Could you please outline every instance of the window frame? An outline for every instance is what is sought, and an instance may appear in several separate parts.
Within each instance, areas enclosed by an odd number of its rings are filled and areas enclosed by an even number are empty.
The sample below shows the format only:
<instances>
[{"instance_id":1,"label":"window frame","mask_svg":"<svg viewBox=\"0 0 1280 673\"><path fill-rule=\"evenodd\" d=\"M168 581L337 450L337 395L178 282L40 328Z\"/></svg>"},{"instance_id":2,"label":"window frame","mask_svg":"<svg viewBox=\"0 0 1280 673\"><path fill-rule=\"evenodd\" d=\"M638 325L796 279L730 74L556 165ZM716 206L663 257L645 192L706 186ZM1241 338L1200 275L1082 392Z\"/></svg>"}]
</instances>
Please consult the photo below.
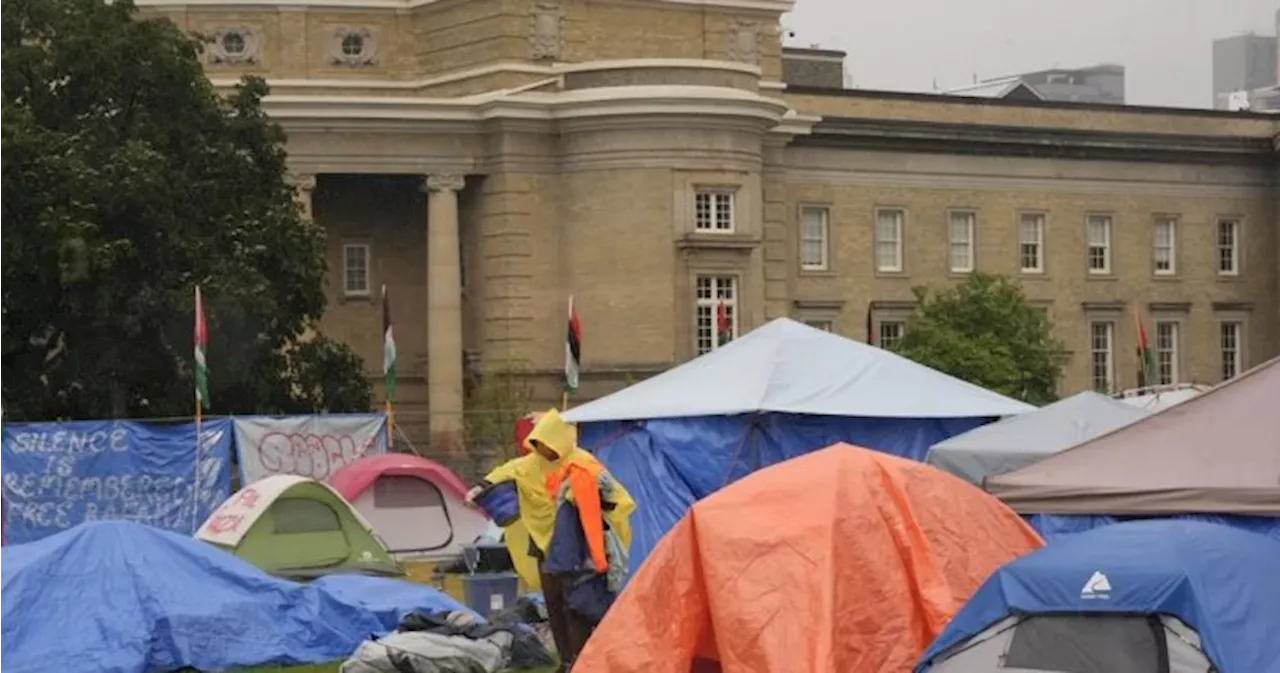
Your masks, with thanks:
<instances>
[{"instance_id":1,"label":"window frame","mask_svg":"<svg viewBox=\"0 0 1280 673\"><path fill-rule=\"evenodd\" d=\"M876 332L877 338L875 346L888 350L890 349L885 345L886 340L896 343L900 341L905 334L905 329L906 321L902 319L892 318L884 318L876 320ZM897 335L890 338L886 334L886 327L894 328L897 332Z\"/></svg>"},{"instance_id":2,"label":"window frame","mask_svg":"<svg viewBox=\"0 0 1280 673\"><path fill-rule=\"evenodd\" d=\"M1115 335L1116 329L1116 321L1107 319L1090 319L1088 337L1090 378L1091 390L1111 395L1116 389ZM1103 380L1105 384L1104 388L1099 388L1098 367L1098 357L1100 353L1105 357ZM1099 351L1097 341L1097 330L1100 326L1105 328L1106 349Z\"/></svg>"},{"instance_id":3,"label":"window frame","mask_svg":"<svg viewBox=\"0 0 1280 673\"><path fill-rule=\"evenodd\" d=\"M696 273L693 282L693 350L695 357L709 353L737 339L740 333L739 306L741 279L738 275L730 273L712 273ZM721 297L722 287L730 288L731 297L724 297L730 323L730 341L721 342L721 336L716 328L717 312ZM710 309L710 348L703 350L700 320L702 308ZM700 284L704 279L710 281L710 298L700 298ZM722 286L724 280L728 283Z\"/></svg>"},{"instance_id":4,"label":"window frame","mask_svg":"<svg viewBox=\"0 0 1280 673\"><path fill-rule=\"evenodd\" d=\"M1045 245L1047 226L1047 213L1040 211L1024 211L1019 213L1018 222L1018 260L1020 273L1026 275L1043 275L1046 270ZM1034 243L1036 247L1036 267L1028 267L1024 264L1025 259L1023 246L1028 244L1023 238L1023 227L1029 218L1035 220L1037 239Z\"/></svg>"},{"instance_id":5,"label":"window frame","mask_svg":"<svg viewBox=\"0 0 1280 673\"><path fill-rule=\"evenodd\" d=\"M342 286L343 296L349 298L366 298L372 296L372 249L370 244L366 242L344 242L342 248ZM361 250L364 258L364 268L363 273L364 289L352 289L350 282L352 269L351 265L352 257L350 253L354 250Z\"/></svg>"},{"instance_id":6,"label":"window frame","mask_svg":"<svg viewBox=\"0 0 1280 673\"><path fill-rule=\"evenodd\" d=\"M976 243L977 209L957 208L947 210L947 267L949 272L953 274L970 274L976 269ZM957 216L964 217L967 239L964 243L966 248L967 265L959 267L955 266L954 252L958 244L954 236L956 220Z\"/></svg>"},{"instance_id":7,"label":"window frame","mask_svg":"<svg viewBox=\"0 0 1280 673\"><path fill-rule=\"evenodd\" d=\"M1230 380L1239 376L1245 370L1245 357L1246 337L1245 322L1238 318L1219 318L1218 324L1219 375L1222 381ZM1226 331L1228 326L1233 327L1235 331L1234 338L1235 342L1232 351L1235 355L1230 362L1233 373L1228 376L1228 349L1226 343Z\"/></svg>"},{"instance_id":8,"label":"window frame","mask_svg":"<svg viewBox=\"0 0 1280 673\"><path fill-rule=\"evenodd\" d=\"M808 272L821 272L830 270L830 259L831 209L828 205L814 204L802 204L799 209L798 244L799 248L798 253L801 271ZM819 262L813 263L807 261L805 255L806 243L813 242L813 238L808 236L806 216L815 212L819 217L820 236L819 242Z\"/></svg>"},{"instance_id":9,"label":"window frame","mask_svg":"<svg viewBox=\"0 0 1280 673\"><path fill-rule=\"evenodd\" d=\"M1176 276L1177 272L1178 240L1179 219L1173 215L1164 214L1155 216L1153 223L1152 254L1152 264L1153 276L1166 277ZM1159 256L1163 247L1168 247L1168 269L1161 269ZM1161 228L1167 226L1169 234L1168 246L1161 246L1160 240Z\"/></svg>"},{"instance_id":10,"label":"window frame","mask_svg":"<svg viewBox=\"0 0 1280 673\"><path fill-rule=\"evenodd\" d=\"M1179 383L1181 378L1181 357L1183 348L1182 331L1182 321L1177 319L1157 318L1154 325L1154 335L1155 375L1157 385L1173 385ZM1172 328L1171 348L1166 348L1161 345L1162 336L1161 332L1164 325ZM1170 375L1167 381L1164 375L1162 357L1165 352L1169 353Z\"/></svg>"},{"instance_id":11,"label":"window frame","mask_svg":"<svg viewBox=\"0 0 1280 673\"><path fill-rule=\"evenodd\" d=\"M801 322L807 326L831 333L835 333L834 321L830 319L805 319Z\"/></svg>"},{"instance_id":12,"label":"window frame","mask_svg":"<svg viewBox=\"0 0 1280 673\"><path fill-rule=\"evenodd\" d=\"M727 235L737 233L736 223L737 208L736 197L737 189L732 187L696 186L693 191L693 229L696 234L717 235ZM700 226L699 201L703 196L709 200L708 207L709 226L705 228ZM721 197L727 201L727 227L721 227L719 204Z\"/></svg>"},{"instance_id":13,"label":"window frame","mask_svg":"<svg viewBox=\"0 0 1280 673\"><path fill-rule=\"evenodd\" d=\"M905 260L904 241L907 213L905 208L885 206L875 208L873 224L873 260L876 273L887 274L900 274L905 272ZM890 266L884 266L881 262L880 250L881 244L886 242L881 239L880 220L881 214L896 214L895 227L895 263Z\"/></svg>"},{"instance_id":14,"label":"window frame","mask_svg":"<svg viewBox=\"0 0 1280 673\"><path fill-rule=\"evenodd\" d=\"M1113 266L1114 216L1107 213L1091 213L1085 216L1086 232L1085 231L1086 264L1087 274L1093 276L1106 276L1112 274ZM1105 241L1101 246L1094 246L1091 234L1092 226L1095 221L1104 223ZM1094 247L1100 247L1103 251L1103 265L1100 269L1093 266L1093 251Z\"/></svg>"},{"instance_id":15,"label":"window frame","mask_svg":"<svg viewBox=\"0 0 1280 673\"><path fill-rule=\"evenodd\" d=\"M1216 254L1215 264L1216 274L1221 277L1238 277L1241 272L1243 251L1241 245L1241 241L1243 226L1243 218L1235 216L1217 216L1214 233L1215 239L1214 249ZM1223 225L1231 225L1232 239L1229 249L1223 245L1222 240ZM1231 251L1231 267L1228 271L1223 269L1223 254L1226 249Z\"/></svg>"}]
</instances>

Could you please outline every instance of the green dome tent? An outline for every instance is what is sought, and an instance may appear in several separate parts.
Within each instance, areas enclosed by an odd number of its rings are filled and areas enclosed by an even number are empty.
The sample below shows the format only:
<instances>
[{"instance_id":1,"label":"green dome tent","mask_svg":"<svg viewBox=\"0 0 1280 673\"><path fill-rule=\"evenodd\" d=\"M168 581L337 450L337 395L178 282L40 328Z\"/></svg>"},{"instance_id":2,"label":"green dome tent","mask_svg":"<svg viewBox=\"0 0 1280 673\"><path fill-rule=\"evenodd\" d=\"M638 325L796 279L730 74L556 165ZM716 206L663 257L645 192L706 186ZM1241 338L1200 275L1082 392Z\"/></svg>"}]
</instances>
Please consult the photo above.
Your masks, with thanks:
<instances>
[{"instance_id":1,"label":"green dome tent","mask_svg":"<svg viewBox=\"0 0 1280 673\"><path fill-rule=\"evenodd\" d=\"M330 574L353 573L401 576L402 571L366 520L332 488L323 483L297 476L274 475L250 484L224 502L198 530L195 537L225 550L271 574L296 579L308 579Z\"/></svg>"}]
</instances>

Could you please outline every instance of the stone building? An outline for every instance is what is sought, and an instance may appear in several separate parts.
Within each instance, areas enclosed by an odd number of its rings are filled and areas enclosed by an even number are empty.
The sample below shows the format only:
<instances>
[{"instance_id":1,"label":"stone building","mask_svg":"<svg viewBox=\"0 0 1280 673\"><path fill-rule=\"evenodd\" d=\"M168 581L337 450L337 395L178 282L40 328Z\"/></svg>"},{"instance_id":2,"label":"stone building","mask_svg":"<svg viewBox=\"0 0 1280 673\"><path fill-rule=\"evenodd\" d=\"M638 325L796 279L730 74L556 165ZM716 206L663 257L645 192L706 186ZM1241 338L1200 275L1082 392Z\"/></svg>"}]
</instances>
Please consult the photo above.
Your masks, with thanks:
<instances>
[{"instance_id":1,"label":"stone building","mask_svg":"<svg viewBox=\"0 0 1280 673\"><path fill-rule=\"evenodd\" d=\"M1135 314L1141 316L1159 355L1162 380L1216 382L1280 352L1277 119L1257 114L966 98L787 85L783 72L812 72L812 64L784 67L778 20L790 0L141 0L144 10L211 36L207 73L221 87L248 73L264 76L274 89L267 109L286 129L300 200L329 235L330 307L322 329L358 349L374 379L380 366L379 287L392 289L399 346L401 425L417 440L448 446L462 429L465 386L501 362L519 362L554 400L564 357L566 300L573 294L584 325L582 398L596 396L718 346L714 314L723 302L738 333L782 315L864 340L869 322L880 344L899 337L917 284L946 284L978 269L1012 275L1048 311L1071 354L1062 392L1135 385Z\"/></svg>"}]
</instances>

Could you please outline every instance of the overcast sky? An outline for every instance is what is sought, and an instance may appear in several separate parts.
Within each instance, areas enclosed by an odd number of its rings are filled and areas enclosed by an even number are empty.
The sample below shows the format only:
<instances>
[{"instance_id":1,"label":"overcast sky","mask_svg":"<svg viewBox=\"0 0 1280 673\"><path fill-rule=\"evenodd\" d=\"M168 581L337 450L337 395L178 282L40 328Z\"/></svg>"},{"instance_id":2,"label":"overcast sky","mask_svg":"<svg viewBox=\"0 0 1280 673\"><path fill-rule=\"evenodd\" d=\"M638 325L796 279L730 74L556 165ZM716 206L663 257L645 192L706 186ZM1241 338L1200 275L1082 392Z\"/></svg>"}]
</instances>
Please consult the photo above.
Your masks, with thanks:
<instances>
[{"instance_id":1,"label":"overcast sky","mask_svg":"<svg viewBox=\"0 0 1280 673\"><path fill-rule=\"evenodd\" d=\"M1211 104L1211 40L1250 31L1273 36L1279 0L896 0L797 0L795 11L783 17L783 27L796 33L789 45L842 49L848 53L846 68L857 88L917 91L952 88L970 84L975 74L981 79L1055 67L1078 67L1113 61L1125 65L1127 103L1209 108Z\"/></svg>"}]
</instances>

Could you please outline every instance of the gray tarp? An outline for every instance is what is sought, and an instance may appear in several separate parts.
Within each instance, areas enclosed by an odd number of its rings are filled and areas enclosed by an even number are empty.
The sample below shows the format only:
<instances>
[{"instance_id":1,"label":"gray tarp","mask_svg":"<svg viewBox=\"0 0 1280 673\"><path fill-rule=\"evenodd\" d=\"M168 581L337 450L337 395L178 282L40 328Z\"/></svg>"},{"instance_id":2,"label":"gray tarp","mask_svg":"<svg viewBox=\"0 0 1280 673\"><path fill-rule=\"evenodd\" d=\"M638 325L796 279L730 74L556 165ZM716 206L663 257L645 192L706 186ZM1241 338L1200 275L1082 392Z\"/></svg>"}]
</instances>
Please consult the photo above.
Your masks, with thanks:
<instances>
[{"instance_id":1,"label":"gray tarp","mask_svg":"<svg viewBox=\"0 0 1280 673\"><path fill-rule=\"evenodd\" d=\"M1020 513L1142 515L1181 513L1223 513L1280 516L1280 357L1186 402L1017 471L986 480L986 489Z\"/></svg>"},{"instance_id":2,"label":"gray tarp","mask_svg":"<svg viewBox=\"0 0 1280 673\"><path fill-rule=\"evenodd\" d=\"M980 486L985 478L1014 471L1143 418L1149 413L1145 410L1091 391L1081 393L1032 412L1010 417L945 440L930 448L926 463Z\"/></svg>"},{"instance_id":3,"label":"gray tarp","mask_svg":"<svg viewBox=\"0 0 1280 673\"><path fill-rule=\"evenodd\" d=\"M893 418L944 418L999 417L1033 411L1035 407L950 376L887 351L779 317L724 346L656 376L564 413L565 420L576 423L604 421L730 415L761 411L799 414Z\"/></svg>"}]
</instances>

